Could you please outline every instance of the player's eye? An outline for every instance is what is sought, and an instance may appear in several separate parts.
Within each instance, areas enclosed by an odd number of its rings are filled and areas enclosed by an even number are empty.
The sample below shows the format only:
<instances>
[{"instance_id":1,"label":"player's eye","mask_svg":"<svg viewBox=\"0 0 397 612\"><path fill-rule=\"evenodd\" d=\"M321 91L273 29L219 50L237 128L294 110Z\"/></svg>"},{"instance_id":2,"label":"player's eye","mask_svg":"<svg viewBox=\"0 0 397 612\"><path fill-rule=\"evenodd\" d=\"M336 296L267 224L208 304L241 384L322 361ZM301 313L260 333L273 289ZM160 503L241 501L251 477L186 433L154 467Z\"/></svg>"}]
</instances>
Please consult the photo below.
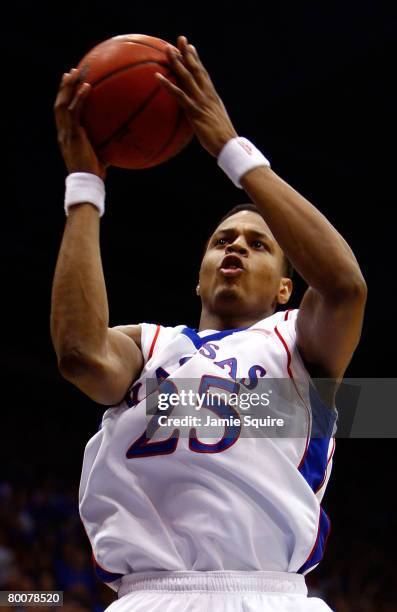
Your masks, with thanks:
<instances>
[{"instance_id":1,"label":"player's eye","mask_svg":"<svg viewBox=\"0 0 397 612\"><path fill-rule=\"evenodd\" d=\"M215 244L218 245L218 244L222 245L226 244L227 240L224 238L218 238L217 240L216 238Z\"/></svg>"},{"instance_id":2,"label":"player's eye","mask_svg":"<svg viewBox=\"0 0 397 612\"><path fill-rule=\"evenodd\" d=\"M251 244L252 244L253 248L258 249L266 246L264 244L262 241L258 240L254 240Z\"/></svg>"}]
</instances>

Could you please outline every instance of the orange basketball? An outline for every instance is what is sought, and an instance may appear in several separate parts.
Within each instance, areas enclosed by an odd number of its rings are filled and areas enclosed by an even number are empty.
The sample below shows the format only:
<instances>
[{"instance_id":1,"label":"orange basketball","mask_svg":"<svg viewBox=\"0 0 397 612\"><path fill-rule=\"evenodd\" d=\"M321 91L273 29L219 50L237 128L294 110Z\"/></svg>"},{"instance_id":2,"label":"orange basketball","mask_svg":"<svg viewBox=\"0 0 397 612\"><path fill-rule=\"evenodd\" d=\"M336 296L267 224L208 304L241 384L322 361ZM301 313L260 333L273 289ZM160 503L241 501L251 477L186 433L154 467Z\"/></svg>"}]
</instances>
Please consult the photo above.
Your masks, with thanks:
<instances>
[{"instance_id":1,"label":"orange basketball","mask_svg":"<svg viewBox=\"0 0 397 612\"><path fill-rule=\"evenodd\" d=\"M166 52L167 42L158 38L139 34L132 34L113 37L101 43L88 52L78 65L82 72L81 79L91 84L92 88L86 100L82 113L82 123L101 160L111 165L123 168L136 169L147 168L160 164L175 155L185 147L193 136L193 131L176 99L160 85L153 73L158 72L165 76L172 82L177 84L177 80L171 69Z\"/></svg>"}]
</instances>

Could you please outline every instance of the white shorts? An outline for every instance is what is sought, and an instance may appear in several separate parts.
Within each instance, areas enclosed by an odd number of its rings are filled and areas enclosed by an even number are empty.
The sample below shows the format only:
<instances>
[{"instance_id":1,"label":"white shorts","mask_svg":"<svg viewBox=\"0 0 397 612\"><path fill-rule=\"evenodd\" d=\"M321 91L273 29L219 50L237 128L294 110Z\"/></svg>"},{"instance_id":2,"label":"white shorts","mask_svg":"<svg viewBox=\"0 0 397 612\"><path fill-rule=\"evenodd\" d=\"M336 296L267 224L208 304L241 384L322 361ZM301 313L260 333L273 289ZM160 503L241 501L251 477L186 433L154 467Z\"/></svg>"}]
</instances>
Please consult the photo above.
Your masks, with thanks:
<instances>
[{"instance_id":1,"label":"white shorts","mask_svg":"<svg viewBox=\"0 0 397 612\"><path fill-rule=\"evenodd\" d=\"M332 610L320 598L307 598L307 589L303 575L290 573L261 571L251 572L230 571L186 572L163 571L163 572L138 573L123 577L118 594L119 599L107 608L106 612L315 612L326 612Z\"/></svg>"}]
</instances>

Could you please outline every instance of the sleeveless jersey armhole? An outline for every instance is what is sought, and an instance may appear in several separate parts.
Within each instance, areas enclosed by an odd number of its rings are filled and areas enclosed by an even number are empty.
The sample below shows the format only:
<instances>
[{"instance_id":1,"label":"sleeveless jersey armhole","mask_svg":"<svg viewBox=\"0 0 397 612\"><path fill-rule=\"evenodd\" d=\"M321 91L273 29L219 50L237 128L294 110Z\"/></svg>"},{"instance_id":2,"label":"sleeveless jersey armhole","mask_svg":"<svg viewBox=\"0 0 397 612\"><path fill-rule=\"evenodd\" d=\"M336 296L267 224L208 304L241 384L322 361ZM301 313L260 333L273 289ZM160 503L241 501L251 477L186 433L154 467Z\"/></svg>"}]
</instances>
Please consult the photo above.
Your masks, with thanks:
<instances>
[{"instance_id":1,"label":"sleeveless jersey armhole","mask_svg":"<svg viewBox=\"0 0 397 612\"><path fill-rule=\"evenodd\" d=\"M144 361L144 366L150 360L156 350L158 345L158 341L161 329L161 325L157 324L147 323L140 323L141 329L141 348L142 354Z\"/></svg>"},{"instance_id":2,"label":"sleeveless jersey armhole","mask_svg":"<svg viewBox=\"0 0 397 612\"><path fill-rule=\"evenodd\" d=\"M306 379L309 385L310 393L309 393L312 410L315 406L316 416L322 420L322 431L328 431L332 437L336 434L338 413L335 404L333 406L327 405L320 395L315 382L308 371L305 365L297 345L297 335L296 328L299 309L286 310L282 320L277 326L284 339L287 344L291 358L289 366L290 372L297 381L300 377Z\"/></svg>"}]
</instances>

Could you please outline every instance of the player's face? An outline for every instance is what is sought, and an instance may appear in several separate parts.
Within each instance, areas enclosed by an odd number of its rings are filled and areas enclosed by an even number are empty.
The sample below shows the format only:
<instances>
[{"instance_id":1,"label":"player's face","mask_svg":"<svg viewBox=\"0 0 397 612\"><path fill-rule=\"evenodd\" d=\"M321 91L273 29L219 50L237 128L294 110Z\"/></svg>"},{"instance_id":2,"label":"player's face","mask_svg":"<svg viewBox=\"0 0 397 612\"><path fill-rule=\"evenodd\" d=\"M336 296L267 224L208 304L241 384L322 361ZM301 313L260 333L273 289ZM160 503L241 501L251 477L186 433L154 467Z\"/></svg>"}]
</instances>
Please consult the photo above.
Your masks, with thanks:
<instances>
[{"instance_id":1,"label":"player's face","mask_svg":"<svg viewBox=\"0 0 397 612\"><path fill-rule=\"evenodd\" d=\"M251 211L241 211L228 218L220 224L210 239L201 264L198 290L201 297L204 308L220 316L236 316L260 318L274 311L277 303L284 303L288 300L293 284L283 277L284 256L266 223L260 215Z\"/></svg>"}]
</instances>

